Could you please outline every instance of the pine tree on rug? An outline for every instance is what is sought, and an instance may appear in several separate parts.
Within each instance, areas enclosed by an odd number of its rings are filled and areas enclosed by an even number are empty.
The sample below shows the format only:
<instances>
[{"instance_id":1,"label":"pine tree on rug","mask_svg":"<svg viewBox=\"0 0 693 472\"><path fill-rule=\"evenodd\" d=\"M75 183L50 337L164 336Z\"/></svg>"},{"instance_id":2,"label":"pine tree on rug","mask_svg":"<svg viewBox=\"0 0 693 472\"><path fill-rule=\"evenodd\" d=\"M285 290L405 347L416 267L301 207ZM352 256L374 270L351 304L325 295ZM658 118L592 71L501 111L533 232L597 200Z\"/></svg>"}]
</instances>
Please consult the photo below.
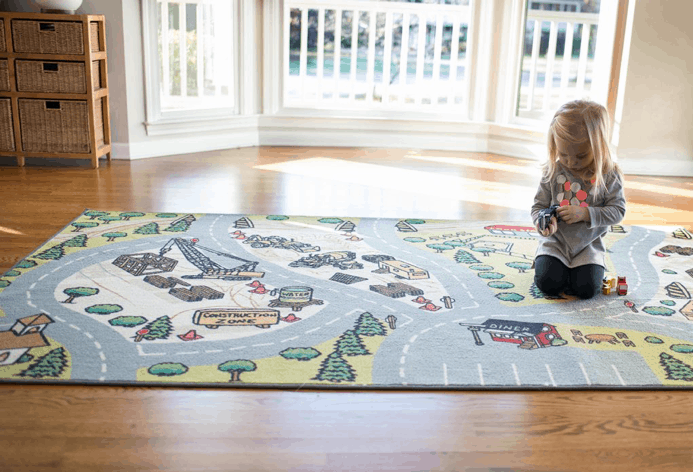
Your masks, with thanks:
<instances>
[{"instance_id":1,"label":"pine tree on rug","mask_svg":"<svg viewBox=\"0 0 693 472\"><path fill-rule=\"evenodd\" d=\"M667 375L667 379L672 380L676 380L693 381L693 368L681 361L664 352L660 354L660 364L664 368Z\"/></svg>"},{"instance_id":2,"label":"pine tree on rug","mask_svg":"<svg viewBox=\"0 0 693 472\"><path fill-rule=\"evenodd\" d=\"M339 352L334 351L323 361L317 375L312 379L315 380L328 381L333 382L354 381L356 377L353 369L347 361L340 356Z\"/></svg>"},{"instance_id":3,"label":"pine tree on rug","mask_svg":"<svg viewBox=\"0 0 693 472\"><path fill-rule=\"evenodd\" d=\"M64 348L61 347L53 350L39 359L27 369L17 375L24 377L31 377L35 378L52 377L56 378L63 373L68 363L66 354Z\"/></svg>"}]
</instances>

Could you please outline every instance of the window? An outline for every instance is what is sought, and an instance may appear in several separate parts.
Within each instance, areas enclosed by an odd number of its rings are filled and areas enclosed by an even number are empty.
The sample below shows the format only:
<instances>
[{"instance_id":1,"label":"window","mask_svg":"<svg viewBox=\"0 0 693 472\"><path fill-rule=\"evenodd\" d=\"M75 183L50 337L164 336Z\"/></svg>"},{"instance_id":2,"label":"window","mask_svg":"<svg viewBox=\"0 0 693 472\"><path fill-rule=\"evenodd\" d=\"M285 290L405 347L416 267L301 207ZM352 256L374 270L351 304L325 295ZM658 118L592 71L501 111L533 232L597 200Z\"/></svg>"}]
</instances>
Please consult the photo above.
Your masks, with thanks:
<instances>
[{"instance_id":1,"label":"window","mask_svg":"<svg viewBox=\"0 0 693 472\"><path fill-rule=\"evenodd\" d=\"M442 107L448 112L466 112L468 77L467 41L470 19L469 0L438 0L424 4L399 1L386 2L299 0L284 0L284 24L289 26L284 33L284 107L334 108L339 109L405 109L437 111Z\"/></svg>"},{"instance_id":2,"label":"window","mask_svg":"<svg viewBox=\"0 0 693 472\"><path fill-rule=\"evenodd\" d=\"M608 80L610 66L595 68L597 48L601 48L603 53L614 45L597 41L600 28L600 0L528 0L521 61L519 93L516 109L516 117L532 119L544 119L552 115L561 104L574 99L587 98L604 104L606 99L595 83Z\"/></svg>"},{"instance_id":3,"label":"window","mask_svg":"<svg viewBox=\"0 0 693 472\"><path fill-rule=\"evenodd\" d=\"M155 122L159 119L201 116L226 116L238 113L237 36L237 0L143 0L143 16L148 22L149 40L145 47L148 87L148 122Z\"/></svg>"}]
</instances>

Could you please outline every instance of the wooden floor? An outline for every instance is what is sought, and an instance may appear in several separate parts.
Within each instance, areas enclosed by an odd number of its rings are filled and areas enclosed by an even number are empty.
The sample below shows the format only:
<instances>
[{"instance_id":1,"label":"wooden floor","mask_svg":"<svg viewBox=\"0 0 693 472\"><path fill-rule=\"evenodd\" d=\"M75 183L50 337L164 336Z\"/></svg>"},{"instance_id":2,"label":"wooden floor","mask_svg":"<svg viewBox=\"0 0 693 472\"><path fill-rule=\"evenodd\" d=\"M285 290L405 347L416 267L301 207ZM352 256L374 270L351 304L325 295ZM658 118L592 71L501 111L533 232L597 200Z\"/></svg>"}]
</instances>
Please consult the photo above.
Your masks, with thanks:
<instances>
[{"instance_id":1,"label":"wooden floor","mask_svg":"<svg viewBox=\"0 0 693 472\"><path fill-rule=\"evenodd\" d=\"M693 469L693 392L672 391L412 392L361 392L40 386L0 385L0 471L279 471L449 470L486 471L672 471ZM262 147L134 161L101 161L99 169L91 169L88 161L50 162L27 159L27 166L19 169L12 158L0 158L0 275L62 228L85 209L114 210L380 217L416 217L530 222L529 211L539 179L537 163L485 154L372 149ZM693 182L688 178L626 177L627 224L673 224L691 229L693 222Z\"/></svg>"}]
</instances>

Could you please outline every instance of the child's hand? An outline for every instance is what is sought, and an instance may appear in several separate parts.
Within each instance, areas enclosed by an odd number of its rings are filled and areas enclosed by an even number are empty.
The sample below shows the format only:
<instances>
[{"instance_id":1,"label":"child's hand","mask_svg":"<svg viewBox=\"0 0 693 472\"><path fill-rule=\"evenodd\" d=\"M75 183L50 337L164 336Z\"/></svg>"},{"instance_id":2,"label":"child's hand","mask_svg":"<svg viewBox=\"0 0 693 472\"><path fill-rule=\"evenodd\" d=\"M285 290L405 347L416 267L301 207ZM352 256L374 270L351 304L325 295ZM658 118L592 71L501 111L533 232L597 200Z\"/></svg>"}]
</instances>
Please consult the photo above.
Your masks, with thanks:
<instances>
[{"instance_id":1,"label":"child's hand","mask_svg":"<svg viewBox=\"0 0 693 472\"><path fill-rule=\"evenodd\" d=\"M556 233L557 229L557 219L554 217L552 217L550 223L547 227L547 228L542 231L537 224L536 228L538 233L546 237L550 236L555 233Z\"/></svg>"},{"instance_id":2,"label":"child's hand","mask_svg":"<svg viewBox=\"0 0 693 472\"><path fill-rule=\"evenodd\" d=\"M569 205L559 207L556 211L559 216L560 216L561 220L568 224L576 223L582 221L589 221L589 212L587 208L578 206Z\"/></svg>"}]
</instances>

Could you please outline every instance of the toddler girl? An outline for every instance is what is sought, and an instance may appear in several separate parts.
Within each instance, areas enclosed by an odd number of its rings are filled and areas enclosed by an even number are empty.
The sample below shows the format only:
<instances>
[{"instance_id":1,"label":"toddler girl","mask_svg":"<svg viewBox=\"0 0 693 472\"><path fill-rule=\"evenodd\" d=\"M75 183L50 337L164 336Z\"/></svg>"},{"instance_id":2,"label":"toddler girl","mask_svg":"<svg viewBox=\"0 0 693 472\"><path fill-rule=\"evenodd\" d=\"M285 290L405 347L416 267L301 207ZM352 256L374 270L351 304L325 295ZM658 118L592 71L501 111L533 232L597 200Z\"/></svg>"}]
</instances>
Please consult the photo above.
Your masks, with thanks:
<instances>
[{"instance_id":1,"label":"toddler girl","mask_svg":"<svg viewBox=\"0 0 693 472\"><path fill-rule=\"evenodd\" d=\"M623 192L623 174L618 165L612 160L608 145L609 133L609 118L605 107L591 101L577 100L562 105L552 119L548 133L548 159L543 168L543 175L531 211L533 222L541 236L533 265L535 269L535 284L545 294L555 296L565 289L584 299L591 298L601 290L605 267L605 250L602 239L611 225L619 223L625 215L626 204ZM557 211L558 219L553 217L548 227L542 231L538 224L538 217L541 210L559 204Z\"/></svg>"}]
</instances>

